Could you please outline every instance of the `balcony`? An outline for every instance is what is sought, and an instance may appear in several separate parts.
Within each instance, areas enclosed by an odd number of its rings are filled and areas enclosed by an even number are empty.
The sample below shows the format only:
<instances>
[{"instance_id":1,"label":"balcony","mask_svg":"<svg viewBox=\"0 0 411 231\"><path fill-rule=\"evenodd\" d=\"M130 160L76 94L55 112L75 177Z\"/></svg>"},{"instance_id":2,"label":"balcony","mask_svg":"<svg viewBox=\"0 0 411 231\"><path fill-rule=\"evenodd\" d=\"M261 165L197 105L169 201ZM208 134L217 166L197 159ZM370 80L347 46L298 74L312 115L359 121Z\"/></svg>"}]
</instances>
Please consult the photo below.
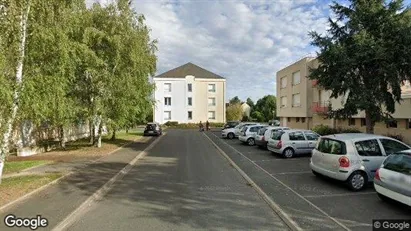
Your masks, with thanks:
<instances>
[{"instance_id":1,"label":"balcony","mask_svg":"<svg viewBox=\"0 0 411 231\"><path fill-rule=\"evenodd\" d=\"M322 101L320 102L313 102L312 105L312 112L318 114L324 114L328 113L329 108L330 104L330 102L328 101Z\"/></svg>"}]
</instances>

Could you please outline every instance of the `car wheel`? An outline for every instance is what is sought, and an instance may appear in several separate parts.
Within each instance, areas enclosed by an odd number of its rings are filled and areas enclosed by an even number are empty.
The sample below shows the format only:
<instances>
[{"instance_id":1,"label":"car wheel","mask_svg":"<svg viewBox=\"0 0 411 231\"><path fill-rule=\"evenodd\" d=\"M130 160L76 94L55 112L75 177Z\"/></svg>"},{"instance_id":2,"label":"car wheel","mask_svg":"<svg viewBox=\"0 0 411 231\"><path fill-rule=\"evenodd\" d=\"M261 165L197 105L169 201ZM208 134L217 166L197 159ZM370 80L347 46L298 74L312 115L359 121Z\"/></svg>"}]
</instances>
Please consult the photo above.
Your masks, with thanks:
<instances>
[{"instance_id":1,"label":"car wheel","mask_svg":"<svg viewBox=\"0 0 411 231\"><path fill-rule=\"evenodd\" d=\"M360 171L355 171L357 172L352 173L348 179L347 182L349 188L353 191L359 191L363 189L367 186L368 180L366 174Z\"/></svg>"},{"instance_id":2,"label":"car wheel","mask_svg":"<svg viewBox=\"0 0 411 231\"><path fill-rule=\"evenodd\" d=\"M233 139L234 137L234 133L230 133L227 135L228 139Z\"/></svg>"},{"instance_id":3,"label":"car wheel","mask_svg":"<svg viewBox=\"0 0 411 231\"><path fill-rule=\"evenodd\" d=\"M295 154L293 149L289 148L285 149L283 152L283 156L286 158L292 158L294 155Z\"/></svg>"},{"instance_id":4,"label":"car wheel","mask_svg":"<svg viewBox=\"0 0 411 231\"><path fill-rule=\"evenodd\" d=\"M247 144L250 146L254 146L255 144L255 140L253 138L249 138L247 141Z\"/></svg>"}]
</instances>

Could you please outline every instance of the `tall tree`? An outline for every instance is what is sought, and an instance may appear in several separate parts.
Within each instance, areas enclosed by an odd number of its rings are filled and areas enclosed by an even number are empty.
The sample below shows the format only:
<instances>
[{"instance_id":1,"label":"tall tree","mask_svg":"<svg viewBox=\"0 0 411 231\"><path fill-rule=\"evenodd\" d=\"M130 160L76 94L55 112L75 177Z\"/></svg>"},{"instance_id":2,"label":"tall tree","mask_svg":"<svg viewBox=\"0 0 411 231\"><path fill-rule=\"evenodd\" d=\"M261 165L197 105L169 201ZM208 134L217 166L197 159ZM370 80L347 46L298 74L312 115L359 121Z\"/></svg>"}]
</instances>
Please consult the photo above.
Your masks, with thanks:
<instances>
[{"instance_id":1,"label":"tall tree","mask_svg":"<svg viewBox=\"0 0 411 231\"><path fill-rule=\"evenodd\" d=\"M238 96L233 97L231 100L230 98L229 104L232 105L237 104L241 104L242 103Z\"/></svg>"},{"instance_id":2,"label":"tall tree","mask_svg":"<svg viewBox=\"0 0 411 231\"><path fill-rule=\"evenodd\" d=\"M259 122L266 122L268 121L276 118L276 97L273 95L267 95L257 101L251 114L251 117L255 119Z\"/></svg>"},{"instance_id":3,"label":"tall tree","mask_svg":"<svg viewBox=\"0 0 411 231\"><path fill-rule=\"evenodd\" d=\"M385 119L395 112L395 102L401 102L401 85L403 81L411 78L411 29L410 16L403 12L403 1L399 0L387 2L383 0L351 0L349 7L335 3L330 7L337 16L336 20L329 19L329 26L328 35L323 36L315 32L310 32L313 45L319 47L318 58L320 63L317 69L312 70L309 78L317 80L319 85L325 89L331 91L331 98L343 97L345 101L342 108L331 110L328 116L335 118L346 118L354 115L361 111L365 111L366 133L373 133L375 123Z\"/></svg>"},{"instance_id":4,"label":"tall tree","mask_svg":"<svg viewBox=\"0 0 411 231\"><path fill-rule=\"evenodd\" d=\"M226 117L227 121L238 121L242 119L243 113L242 108L240 103L236 103L234 104L230 104L226 109Z\"/></svg>"},{"instance_id":5,"label":"tall tree","mask_svg":"<svg viewBox=\"0 0 411 231\"><path fill-rule=\"evenodd\" d=\"M255 105L252 99L251 98L247 98L246 103L250 106L251 110L252 110Z\"/></svg>"}]
</instances>

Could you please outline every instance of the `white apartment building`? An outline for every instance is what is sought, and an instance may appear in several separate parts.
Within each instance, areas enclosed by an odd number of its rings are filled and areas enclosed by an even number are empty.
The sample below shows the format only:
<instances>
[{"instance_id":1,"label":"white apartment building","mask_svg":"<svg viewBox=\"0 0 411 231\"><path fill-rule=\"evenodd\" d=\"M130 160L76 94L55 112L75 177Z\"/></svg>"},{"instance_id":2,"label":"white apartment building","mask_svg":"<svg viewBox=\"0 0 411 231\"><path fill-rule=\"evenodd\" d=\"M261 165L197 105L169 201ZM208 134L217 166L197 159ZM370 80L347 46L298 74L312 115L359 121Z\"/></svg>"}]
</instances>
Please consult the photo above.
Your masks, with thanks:
<instances>
[{"instance_id":1,"label":"white apartment building","mask_svg":"<svg viewBox=\"0 0 411 231\"><path fill-rule=\"evenodd\" d=\"M226 87L226 82L225 78L204 69L192 63L188 63L154 77L154 82L156 87L154 96L156 102L154 112L154 121L163 124L169 121L176 121L179 123L196 123L208 121L215 123L224 123L226 119L226 107L225 103Z\"/></svg>"}]
</instances>

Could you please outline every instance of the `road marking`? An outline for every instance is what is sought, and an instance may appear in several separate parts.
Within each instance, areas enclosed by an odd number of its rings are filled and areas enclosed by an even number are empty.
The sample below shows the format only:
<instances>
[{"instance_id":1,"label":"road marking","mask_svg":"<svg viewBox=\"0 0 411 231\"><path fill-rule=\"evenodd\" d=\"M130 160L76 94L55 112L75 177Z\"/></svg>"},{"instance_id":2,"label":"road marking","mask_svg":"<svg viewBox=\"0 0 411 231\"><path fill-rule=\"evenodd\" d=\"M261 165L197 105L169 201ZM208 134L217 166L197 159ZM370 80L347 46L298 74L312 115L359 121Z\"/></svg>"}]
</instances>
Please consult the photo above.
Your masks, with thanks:
<instances>
[{"instance_id":1,"label":"road marking","mask_svg":"<svg viewBox=\"0 0 411 231\"><path fill-rule=\"evenodd\" d=\"M375 193L377 192L359 192L355 193L348 193L334 194L318 195L311 195L305 196L303 197L310 198L316 198L329 197L333 197L348 196L365 195L377 194Z\"/></svg>"},{"instance_id":2,"label":"road marking","mask_svg":"<svg viewBox=\"0 0 411 231\"><path fill-rule=\"evenodd\" d=\"M222 143L224 143L234 150L236 152L248 160L272 178L289 190L316 209L325 216L332 220L333 221L341 227L346 230L350 231L350 229L346 226L340 222L335 218L331 216L320 208L314 204L306 198L294 190L286 184L271 174L263 168L254 162L239 151L230 145L224 142ZM214 133L213 135L218 138Z\"/></svg>"},{"instance_id":3,"label":"road marking","mask_svg":"<svg viewBox=\"0 0 411 231\"><path fill-rule=\"evenodd\" d=\"M52 231L59 231L67 229L71 225L86 213L91 206L95 204L103 198L112 188L115 182L121 179L133 168L137 161L147 155L147 152L153 148L161 139L161 138L167 134L165 133L159 137L155 140L146 148L142 151L132 160L121 170L100 188L92 195L84 201L81 205L65 218L65 219L52 229Z\"/></svg>"},{"instance_id":4,"label":"road marking","mask_svg":"<svg viewBox=\"0 0 411 231\"><path fill-rule=\"evenodd\" d=\"M291 219L291 217L280 208L280 206L275 203L257 184L240 168L235 163L213 140L204 133L203 134L215 147L229 162L240 174L257 192L266 202L270 207L291 230L296 231L301 231L303 230L295 221Z\"/></svg>"},{"instance_id":5,"label":"road marking","mask_svg":"<svg viewBox=\"0 0 411 231\"><path fill-rule=\"evenodd\" d=\"M295 174L304 174L311 173L311 171L302 171L298 172L287 172L275 173L270 174L272 175L280 175Z\"/></svg>"}]
</instances>

